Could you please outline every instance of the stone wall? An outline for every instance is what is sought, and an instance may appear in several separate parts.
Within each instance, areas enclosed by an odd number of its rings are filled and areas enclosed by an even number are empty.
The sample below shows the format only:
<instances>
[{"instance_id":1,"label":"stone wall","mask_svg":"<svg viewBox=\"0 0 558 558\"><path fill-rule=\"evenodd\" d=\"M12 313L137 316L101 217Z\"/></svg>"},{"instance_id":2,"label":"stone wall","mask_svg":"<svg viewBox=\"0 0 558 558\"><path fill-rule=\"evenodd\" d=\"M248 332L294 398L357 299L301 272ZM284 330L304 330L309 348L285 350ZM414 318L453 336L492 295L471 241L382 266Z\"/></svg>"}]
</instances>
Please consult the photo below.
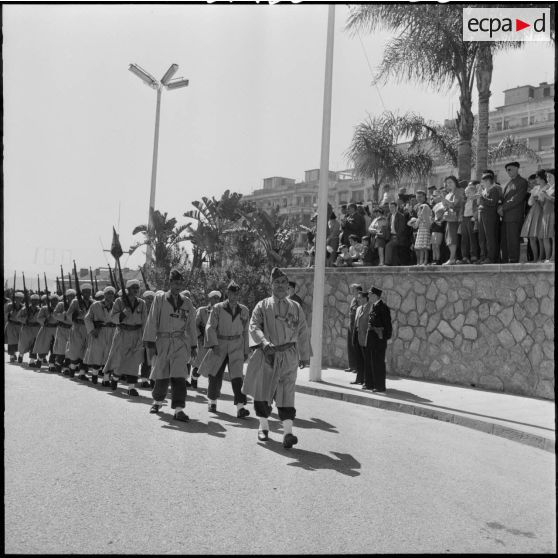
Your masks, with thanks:
<instances>
[{"instance_id":1,"label":"stone wall","mask_svg":"<svg viewBox=\"0 0 558 558\"><path fill-rule=\"evenodd\" d=\"M360 283L367 290L372 284L384 290L383 298L392 311L393 335L387 350L387 374L446 382L550 399L554 399L554 264L481 265L415 268L413 267L378 267L326 268L323 337L323 365L346 368L346 340L350 299L349 284ZM313 269L285 269L291 279L297 281L297 292L304 302L304 308L310 323L312 311Z\"/></svg>"}]
</instances>

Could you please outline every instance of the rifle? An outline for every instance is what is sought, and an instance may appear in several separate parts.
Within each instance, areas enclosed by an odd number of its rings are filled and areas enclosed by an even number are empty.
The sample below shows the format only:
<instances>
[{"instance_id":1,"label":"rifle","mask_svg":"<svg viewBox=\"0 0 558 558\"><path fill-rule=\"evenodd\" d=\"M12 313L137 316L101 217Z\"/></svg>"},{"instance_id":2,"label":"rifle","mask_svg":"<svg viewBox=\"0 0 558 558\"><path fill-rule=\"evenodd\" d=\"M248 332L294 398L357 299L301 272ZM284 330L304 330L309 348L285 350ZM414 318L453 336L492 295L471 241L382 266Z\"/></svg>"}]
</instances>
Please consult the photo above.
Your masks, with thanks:
<instances>
[{"instance_id":1,"label":"rifle","mask_svg":"<svg viewBox=\"0 0 558 558\"><path fill-rule=\"evenodd\" d=\"M75 260L73 260L73 267L76 286L76 297L78 300L79 307L80 305L81 307L83 299L79 283L79 281Z\"/></svg>"},{"instance_id":2,"label":"rifle","mask_svg":"<svg viewBox=\"0 0 558 558\"><path fill-rule=\"evenodd\" d=\"M109 273L111 285L118 291L118 286L114 277L109 263L108 265Z\"/></svg>"},{"instance_id":3,"label":"rifle","mask_svg":"<svg viewBox=\"0 0 558 558\"><path fill-rule=\"evenodd\" d=\"M132 306L128 297L127 289L124 286L124 281L122 271L120 264L119 257L116 261L119 273L120 283L121 283L122 297L124 301L125 305L127 305L131 310Z\"/></svg>"},{"instance_id":4,"label":"rifle","mask_svg":"<svg viewBox=\"0 0 558 558\"><path fill-rule=\"evenodd\" d=\"M142 277L145 287L146 290L151 290L147 282L144 271L143 266L140 266L140 269Z\"/></svg>"},{"instance_id":5,"label":"rifle","mask_svg":"<svg viewBox=\"0 0 558 558\"><path fill-rule=\"evenodd\" d=\"M12 293L12 308L15 308L15 301L16 283L16 273L14 270L13 292Z\"/></svg>"},{"instance_id":6,"label":"rifle","mask_svg":"<svg viewBox=\"0 0 558 558\"><path fill-rule=\"evenodd\" d=\"M64 275L62 265L61 266L61 275L62 293L64 306L64 310L67 311L68 307L68 303L66 295L66 290L65 286Z\"/></svg>"},{"instance_id":7,"label":"rifle","mask_svg":"<svg viewBox=\"0 0 558 558\"><path fill-rule=\"evenodd\" d=\"M47 315L50 311L50 300L47 282L46 275L45 271L44 273L43 271L44 279L46 299L46 301Z\"/></svg>"},{"instance_id":8,"label":"rifle","mask_svg":"<svg viewBox=\"0 0 558 558\"><path fill-rule=\"evenodd\" d=\"M38 287L37 294L40 296L42 296L40 284L40 281L39 274L37 274L37 283Z\"/></svg>"},{"instance_id":9,"label":"rifle","mask_svg":"<svg viewBox=\"0 0 558 558\"><path fill-rule=\"evenodd\" d=\"M27 316L26 323L30 313L29 310L30 310L29 305L29 297L28 292L26 288L25 277L23 271L22 273L23 281L24 295L24 299Z\"/></svg>"},{"instance_id":10,"label":"rifle","mask_svg":"<svg viewBox=\"0 0 558 558\"><path fill-rule=\"evenodd\" d=\"M72 289L73 289L71 273L69 272L68 271L69 284L69 288Z\"/></svg>"},{"instance_id":11,"label":"rifle","mask_svg":"<svg viewBox=\"0 0 558 558\"><path fill-rule=\"evenodd\" d=\"M98 284L96 276L95 277L95 292L98 292L99 290Z\"/></svg>"},{"instance_id":12,"label":"rifle","mask_svg":"<svg viewBox=\"0 0 558 558\"><path fill-rule=\"evenodd\" d=\"M61 294L61 291L60 282L58 277L56 277L56 287L57 293L60 297Z\"/></svg>"},{"instance_id":13,"label":"rifle","mask_svg":"<svg viewBox=\"0 0 558 558\"><path fill-rule=\"evenodd\" d=\"M93 278L92 270L90 266L90 275L91 285L92 291L95 286ZM97 290L95 290L95 295L97 292Z\"/></svg>"}]
</instances>

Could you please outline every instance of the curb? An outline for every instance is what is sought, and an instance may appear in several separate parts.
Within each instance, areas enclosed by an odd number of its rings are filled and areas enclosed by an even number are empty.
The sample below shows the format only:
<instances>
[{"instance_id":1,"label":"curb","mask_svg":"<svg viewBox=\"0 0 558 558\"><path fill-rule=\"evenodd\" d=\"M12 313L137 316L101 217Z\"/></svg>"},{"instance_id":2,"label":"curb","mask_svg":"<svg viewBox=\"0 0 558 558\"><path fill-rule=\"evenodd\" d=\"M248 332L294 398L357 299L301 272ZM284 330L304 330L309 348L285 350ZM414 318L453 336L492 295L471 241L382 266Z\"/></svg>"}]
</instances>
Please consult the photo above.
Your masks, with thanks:
<instances>
[{"instance_id":1,"label":"curb","mask_svg":"<svg viewBox=\"0 0 558 558\"><path fill-rule=\"evenodd\" d=\"M555 441L548 438L491 422L471 418L447 412L430 409L412 404L407 404L364 396L356 394L340 392L321 388L302 385L296 385L296 391L305 394L346 401L352 403L370 406L386 410L405 413L455 424L504 438L550 452L555 453Z\"/></svg>"}]
</instances>

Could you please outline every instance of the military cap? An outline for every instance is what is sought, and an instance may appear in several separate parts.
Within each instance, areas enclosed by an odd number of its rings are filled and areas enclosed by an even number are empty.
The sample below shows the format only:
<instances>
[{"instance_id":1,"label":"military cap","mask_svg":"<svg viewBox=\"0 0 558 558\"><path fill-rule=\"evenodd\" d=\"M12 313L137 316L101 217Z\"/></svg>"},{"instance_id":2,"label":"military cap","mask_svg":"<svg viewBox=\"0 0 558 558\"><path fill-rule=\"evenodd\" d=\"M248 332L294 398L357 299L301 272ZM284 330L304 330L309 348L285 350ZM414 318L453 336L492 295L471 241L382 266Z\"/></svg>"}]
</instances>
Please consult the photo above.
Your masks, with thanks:
<instances>
[{"instance_id":1,"label":"military cap","mask_svg":"<svg viewBox=\"0 0 558 558\"><path fill-rule=\"evenodd\" d=\"M33 294L30 296L30 300L33 301L39 301L40 299L39 295L37 294Z\"/></svg>"},{"instance_id":2,"label":"military cap","mask_svg":"<svg viewBox=\"0 0 558 558\"><path fill-rule=\"evenodd\" d=\"M295 288L296 286L296 282L294 281L289 281L288 283L290 287Z\"/></svg>"},{"instance_id":3,"label":"military cap","mask_svg":"<svg viewBox=\"0 0 558 558\"><path fill-rule=\"evenodd\" d=\"M511 161L513 162L506 163L505 168L506 169L510 166L514 166L518 168L520 168L520 163L516 161Z\"/></svg>"},{"instance_id":4,"label":"military cap","mask_svg":"<svg viewBox=\"0 0 558 558\"><path fill-rule=\"evenodd\" d=\"M17 291L14 295L15 298L24 298L24 296L25 296L23 292Z\"/></svg>"},{"instance_id":5,"label":"military cap","mask_svg":"<svg viewBox=\"0 0 558 558\"><path fill-rule=\"evenodd\" d=\"M180 292L180 295L190 298L191 298L191 292L188 290L184 290Z\"/></svg>"},{"instance_id":6,"label":"military cap","mask_svg":"<svg viewBox=\"0 0 558 558\"><path fill-rule=\"evenodd\" d=\"M174 268L169 272L169 277L170 281L182 281L183 279L183 275L178 269Z\"/></svg>"},{"instance_id":7,"label":"military cap","mask_svg":"<svg viewBox=\"0 0 558 558\"><path fill-rule=\"evenodd\" d=\"M363 290L363 288L361 284L354 283L350 285L350 288L355 288L361 291Z\"/></svg>"},{"instance_id":8,"label":"military cap","mask_svg":"<svg viewBox=\"0 0 558 558\"><path fill-rule=\"evenodd\" d=\"M240 290L240 286L233 280L231 280L227 287L227 289L228 291L237 292Z\"/></svg>"},{"instance_id":9,"label":"military cap","mask_svg":"<svg viewBox=\"0 0 558 558\"><path fill-rule=\"evenodd\" d=\"M44 294L40 296L40 300L42 301L46 301L47 300L47 296L48 295Z\"/></svg>"},{"instance_id":10,"label":"military cap","mask_svg":"<svg viewBox=\"0 0 558 558\"><path fill-rule=\"evenodd\" d=\"M427 187L427 190L435 190L436 188L436 186L435 185L431 185Z\"/></svg>"},{"instance_id":11,"label":"military cap","mask_svg":"<svg viewBox=\"0 0 558 558\"><path fill-rule=\"evenodd\" d=\"M271 272L271 282L282 277L287 277L287 276L280 268L276 267L274 267Z\"/></svg>"},{"instance_id":12,"label":"military cap","mask_svg":"<svg viewBox=\"0 0 558 558\"><path fill-rule=\"evenodd\" d=\"M210 292L209 291L208 298L212 298L215 297L221 299L221 292L217 290L214 290Z\"/></svg>"},{"instance_id":13,"label":"military cap","mask_svg":"<svg viewBox=\"0 0 558 558\"><path fill-rule=\"evenodd\" d=\"M75 296L77 294L75 290L70 288L66 290L66 296L73 295Z\"/></svg>"},{"instance_id":14,"label":"military cap","mask_svg":"<svg viewBox=\"0 0 558 558\"><path fill-rule=\"evenodd\" d=\"M377 295L379 297L381 297L383 291L373 286L369 289L369 293Z\"/></svg>"},{"instance_id":15,"label":"military cap","mask_svg":"<svg viewBox=\"0 0 558 558\"><path fill-rule=\"evenodd\" d=\"M91 284L87 283L83 284L81 287L82 292L84 290L88 290L92 291L92 287Z\"/></svg>"},{"instance_id":16,"label":"military cap","mask_svg":"<svg viewBox=\"0 0 558 558\"><path fill-rule=\"evenodd\" d=\"M101 290L100 290L96 292L94 296L95 299L99 299L104 298L104 292Z\"/></svg>"},{"instance_id":17,"label":"military cap","mask_svg":"<svg viewBox=\"0 0 558 558\"><path fill-rule=\"evenodd\" d=\"M50 301L51 300L57 300L57 301L61 298L57 295L59 294L54 293L49 296Z\"/></svg>"},{"instance_id":18,"label":"military cap","mask_svg":"<svg viewBox=\"0 0 558 558\"><path fill-rule=\"evenodd\" d=\"M155 297L155 293L154 292L150 290L146 290L143 294L142 296L143 298L148 297L154 298Z\"/></svg>"},{"instance_id":19,"label":"military cap","mask_svg":"<svg viewBox=\"0 0 558 558\"><path fill-rule=\"evenodd\" d=\"M126 288L131 288L129 287L135 286L139 287L140 285L139 280L135 279L129 279L126 283Z\"/></svg>"},{"instance_id":20,"label":"military cap","mask_svg":"<svg viewBox=\"0 0 558 558\"><path fill-rule=\"evenodd\" d=\"M114 294L116 293L116 289L113 287L109 285L110 286L106 286L103 290L103 294L110 292L112 292Z\"/></svg>"}]
</instances>

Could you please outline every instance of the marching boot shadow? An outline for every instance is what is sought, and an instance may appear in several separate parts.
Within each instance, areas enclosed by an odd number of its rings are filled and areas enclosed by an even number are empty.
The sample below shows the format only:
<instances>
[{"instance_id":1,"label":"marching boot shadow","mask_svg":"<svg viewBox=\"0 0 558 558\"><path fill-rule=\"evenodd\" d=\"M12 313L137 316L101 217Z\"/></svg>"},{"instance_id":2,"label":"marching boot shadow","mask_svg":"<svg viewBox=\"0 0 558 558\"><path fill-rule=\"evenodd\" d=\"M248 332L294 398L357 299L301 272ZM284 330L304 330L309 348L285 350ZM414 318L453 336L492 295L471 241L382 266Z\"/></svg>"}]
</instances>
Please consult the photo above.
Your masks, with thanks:
<instances>
[{"instance_id":1,"label":"marching boot shadow","mask_svg":"<svg viewBox=\"0 0 558 558\"><path fill-rule=\"evenodd\" d=\"M428 399L421 397L410 392L391 388L387 388L385 392L382 395L385 397L407 401L417 403L431 403L432 401Z\"/></svg>"},{"instance_id":2,"label":"marching boot shadow","mask_svg":"<svg viewBox=\"0 0 558 558\"><path fill-rule=\"evenodd\" d=\"M209 420L207 424L195 419L190 418L189 422L182 422L174 419L173 415L174 411L170 413L159 412L158 416L159 420L165 423L161 428L169 429L176 431L181 431L185 433L198 434L208 434L215 437L224 438L225 436L226 428L222 425L216 422Z\"/></svg>"},{"instance_id":3,"label":"marching boot shadow","mask_svg":"<svg viewBox=\"0 0 558 558\"><path fill-rule=\"evenodd\" d=\"M296 428L314 429L318 429L326 432L333 433L339 433L335 426L321 419L313 417L309 420L299 418L295 416L293 423ZM279 425L282 424L276 412L272 412L270 416L278 421L279 421Z\"/></svg>"},{"instance_id":4,"label":"marching boot shadow","mask_svg":"<svg viewBox=\"0 0 558 558\"><path fill-rule=\"evenodd\" d=\"M287 464L289 466L298 467L309 471L326 470L330 469L351 477L355 477L361 474L358 470L362 465L350 454L335 452L331 452L335 458L328 455L297 448L296 446L291 449L284 449L281 442L271 439L266 442L258 442L259 446L291 459L296 460Z\"/></svg>"}]
</instances>

